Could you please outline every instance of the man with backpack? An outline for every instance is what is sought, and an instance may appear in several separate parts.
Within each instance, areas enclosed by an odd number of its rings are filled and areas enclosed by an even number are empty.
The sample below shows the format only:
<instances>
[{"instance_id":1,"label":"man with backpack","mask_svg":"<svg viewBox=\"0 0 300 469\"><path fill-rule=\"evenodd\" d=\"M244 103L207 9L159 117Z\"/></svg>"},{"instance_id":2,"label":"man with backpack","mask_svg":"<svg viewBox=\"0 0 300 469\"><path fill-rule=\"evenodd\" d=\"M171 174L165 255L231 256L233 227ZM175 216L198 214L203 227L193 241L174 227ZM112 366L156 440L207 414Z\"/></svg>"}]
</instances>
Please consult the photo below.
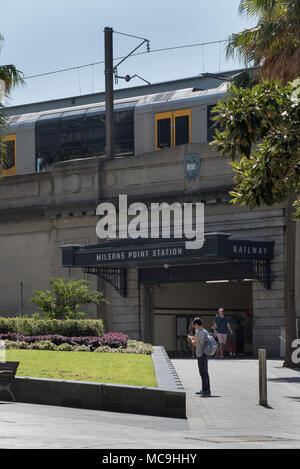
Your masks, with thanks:
<instances>
[{"instance_id":1,"label":"man with backpack","mask_svg":"<svg viewBox=\"0 0 300 469\"><path fill-rule=\"evenodd\" d=\"M213 337L203 328L203 321L197 316L193 321L193 325L195 329L195 336L191 338L192 342L196 349L196 356L198 361L198 365L199 371L202 381L202 389L200 392L196 392L197 395L209 396L211 394L210 385L210 380L208 372L208 356L212 356L216 352L217 348L217 344Z\"/></svg>"}]
</instances>

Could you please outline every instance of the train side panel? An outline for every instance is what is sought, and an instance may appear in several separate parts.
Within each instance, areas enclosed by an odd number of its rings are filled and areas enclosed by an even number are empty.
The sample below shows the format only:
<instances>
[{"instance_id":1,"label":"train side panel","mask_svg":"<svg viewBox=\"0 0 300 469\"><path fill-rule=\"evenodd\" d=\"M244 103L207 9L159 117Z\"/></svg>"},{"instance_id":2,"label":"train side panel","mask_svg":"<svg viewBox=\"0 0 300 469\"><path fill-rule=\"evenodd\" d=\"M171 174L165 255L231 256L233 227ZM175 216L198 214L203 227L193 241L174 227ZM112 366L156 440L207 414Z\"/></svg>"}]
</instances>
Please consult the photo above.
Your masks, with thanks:
<instances>
[{"instance_id":1,"label":"train side panel","mask_svg":"<svg viewBox=\"0 0 300 469\"><path fill-rule=\"evenodd\" d=\"M189 143L204 143L211 141L213 133L212 122L209 112L210 107L217 103L219 99L223 99L225 87L203 91L196 91L188 89L137 97L131 101L115 102L115 111L119 114L116 123L120 142L116 140L117 157L129 157L133 154L138 155L150 153L161 149ZM6 174L20 174L36 172L36 159L38 150L43 157L46 150L36 148L36 142L37 122L44 122L58 113L63 116L64 124L58 123L62 128L59 138L60 145L58 155L53 161L60 161L59 155L64 159L93 156L99 154L96 140L92 142L95 148L92 152L90 146L81 152L73 152L72 142L77 134L72 127L65 129L70 115L81 113L84 124L83 143L87 141L93 129L87 123L87 119L94 115L97 110L103 114L104 108L104 103L100 103L96 106L83 106L65 109L53 109L51 113L48 111L12 116L9 133L16 135L16 167L9 170ZM170 125L167 131L171 134L169 141L158 143L158 134L166 123L159 122L165 116L170 116ZM105 143L102 138L105 132L95 132L95 138L101 139L102 150L104 151ZM66 139L68 143L68 155L65 154L66 150L62 144ZM131 112L132 117L126 121L125 116ZM43 137L41 143L45 143Z\"/></svg>"},{"instance_id":2,"label":"train side panel","mask_svg":"<svg viewBox=\"0 0 300 469\"><path fill-rule=\"evenodd\" d=\"M35 123L26 124L28 125L21 126L17 130L16 134L17 142L17 174L22 174L35 172Z\"/></svg>"}]
</instances>

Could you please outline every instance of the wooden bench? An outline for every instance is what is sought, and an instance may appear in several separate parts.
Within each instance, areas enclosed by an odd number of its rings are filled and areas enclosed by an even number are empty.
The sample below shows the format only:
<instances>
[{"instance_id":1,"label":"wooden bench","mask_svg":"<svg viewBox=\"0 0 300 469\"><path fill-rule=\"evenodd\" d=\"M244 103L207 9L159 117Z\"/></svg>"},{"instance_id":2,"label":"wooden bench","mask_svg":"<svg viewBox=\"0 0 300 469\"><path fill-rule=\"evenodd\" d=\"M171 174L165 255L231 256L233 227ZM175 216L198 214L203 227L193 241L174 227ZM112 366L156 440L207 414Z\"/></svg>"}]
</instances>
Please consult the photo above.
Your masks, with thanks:
<instances>
[{"instance_id":1,"label":"wooden bench","mask_svg":"<svg viewBox=\"0 0 300 469\"><path fill-rule=\"evenodd\" d=\"M0 392L5 389L11 396L13 401L15 401L15 398L10 388L14 380L18 366L19 366L19 362L0 362Z\"/></svg>"}]
</instances>

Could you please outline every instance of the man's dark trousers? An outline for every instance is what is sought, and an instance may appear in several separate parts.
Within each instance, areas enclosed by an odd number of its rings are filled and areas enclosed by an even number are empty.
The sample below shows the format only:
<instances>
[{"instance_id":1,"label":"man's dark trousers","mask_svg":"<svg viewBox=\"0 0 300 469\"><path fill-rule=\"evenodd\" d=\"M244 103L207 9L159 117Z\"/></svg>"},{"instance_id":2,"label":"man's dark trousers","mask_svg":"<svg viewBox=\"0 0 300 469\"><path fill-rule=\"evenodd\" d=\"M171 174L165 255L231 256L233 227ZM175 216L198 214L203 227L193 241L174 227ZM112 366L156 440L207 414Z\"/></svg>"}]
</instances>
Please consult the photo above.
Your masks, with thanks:
<instances>
[{"instance_id":1,"label":"man's dark trousers","mask_svg":"<svg viewBox=\"0 0 300 469\"><path fill-rule=\"evenodd\" d=\"M210 391L210 381L208 371L208 356L204 354L200 357L198 357L198 365L199 371L202 381L202 390L205 391Z\"/></svg>"}]
</instances>

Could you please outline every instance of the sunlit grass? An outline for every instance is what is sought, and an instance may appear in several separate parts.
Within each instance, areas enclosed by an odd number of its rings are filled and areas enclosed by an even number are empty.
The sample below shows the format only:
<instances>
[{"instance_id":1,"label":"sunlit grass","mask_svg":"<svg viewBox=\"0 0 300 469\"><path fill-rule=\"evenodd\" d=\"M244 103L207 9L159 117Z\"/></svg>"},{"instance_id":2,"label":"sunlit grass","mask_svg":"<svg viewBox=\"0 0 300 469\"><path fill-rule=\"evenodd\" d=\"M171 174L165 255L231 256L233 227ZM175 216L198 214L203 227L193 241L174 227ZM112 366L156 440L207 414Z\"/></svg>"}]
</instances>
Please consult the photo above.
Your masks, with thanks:
<instances>
[{"instance_id":1,"label":"sunlit grass","mask_svg":"<svg viewBox=\"0 0 300 469\"><path fill-rule=\"evenodd\" d=\"M37 377L44 378L72 380L87 381L152 387L156 387L157 383L153 364L152 357L148 355L137 354L117 353L77 352L51 351L11 349L6 351L6 361L20 361L17 373L17 376Z\"/></svg>"}]
</instances>

